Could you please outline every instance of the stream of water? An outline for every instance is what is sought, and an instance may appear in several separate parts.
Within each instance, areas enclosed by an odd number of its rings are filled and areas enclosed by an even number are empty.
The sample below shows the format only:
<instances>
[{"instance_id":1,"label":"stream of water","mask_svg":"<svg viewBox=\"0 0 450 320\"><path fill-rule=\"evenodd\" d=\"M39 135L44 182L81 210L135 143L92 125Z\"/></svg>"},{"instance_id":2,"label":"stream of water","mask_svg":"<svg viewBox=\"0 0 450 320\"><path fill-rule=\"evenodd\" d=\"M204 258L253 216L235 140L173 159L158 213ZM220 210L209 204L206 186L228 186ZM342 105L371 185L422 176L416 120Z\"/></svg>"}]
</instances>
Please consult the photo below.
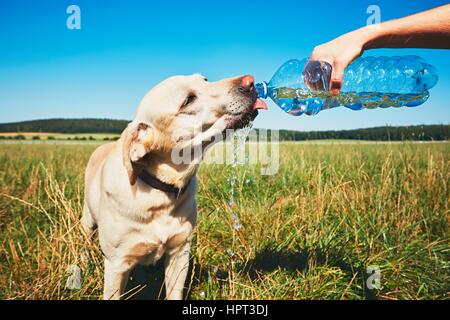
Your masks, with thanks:
<instances>
[{"instance_id":1,"label":"stream of water","mask_svg":"<svg viewBox=\"0 0 450 320\"><path fill-rule=\"evenodd\" d=\"M243 227L240 220L237 210L235 195L235 188L238 182L238 165L246 164L247 158L245 152L245 146L246 140L252 128L253 124L251 121L247 126L239 130L235 131L231 142L233 155L232 154L231 176L227 179L230 185L229 194L229 205L231 214L231 218L233 225L233 247L235 243L236 239L237 232ZM234 257L233 248L232 248L227 250L229 256Z\"/></svg>"}]
</instances>

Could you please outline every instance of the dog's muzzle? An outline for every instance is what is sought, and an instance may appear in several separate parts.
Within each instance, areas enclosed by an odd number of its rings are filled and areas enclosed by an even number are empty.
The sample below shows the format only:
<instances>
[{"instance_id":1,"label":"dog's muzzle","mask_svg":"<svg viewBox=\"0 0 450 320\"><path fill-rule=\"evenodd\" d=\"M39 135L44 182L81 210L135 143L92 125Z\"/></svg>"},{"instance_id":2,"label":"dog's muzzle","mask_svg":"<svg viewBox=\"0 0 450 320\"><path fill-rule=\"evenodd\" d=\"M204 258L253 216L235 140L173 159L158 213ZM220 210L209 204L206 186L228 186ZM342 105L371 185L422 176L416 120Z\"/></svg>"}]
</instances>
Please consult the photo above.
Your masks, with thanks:
<instances>
[{"instance_id":1,"label":"dog's muzzle","mask_svg":"<svg viewBox=\"0 0 450 320\"><path fill-rule=\"evenodd\" d=\"M258 109L267 109L267 105L262 100L258 99L256 90L254 86L254 77L250 75L247 75L237 79L232 94L236 97L234 102L229 105L229 116L228 129L239 129L248 125L250 121L254 120L258 114Z\"/></svg>"}]
</instances>

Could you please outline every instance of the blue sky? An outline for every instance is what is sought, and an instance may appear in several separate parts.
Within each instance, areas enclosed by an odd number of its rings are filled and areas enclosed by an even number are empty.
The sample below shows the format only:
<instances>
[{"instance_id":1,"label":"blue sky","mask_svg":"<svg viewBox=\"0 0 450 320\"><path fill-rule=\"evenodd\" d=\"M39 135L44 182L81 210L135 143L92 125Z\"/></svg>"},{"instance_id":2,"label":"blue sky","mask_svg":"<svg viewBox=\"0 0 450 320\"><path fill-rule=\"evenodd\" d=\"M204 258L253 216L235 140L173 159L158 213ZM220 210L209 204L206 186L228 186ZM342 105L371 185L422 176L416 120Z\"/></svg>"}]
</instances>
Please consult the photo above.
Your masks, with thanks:
<instances>
[{"instance_id":1,"label":"blue sky","mask_svg":"<svg viewBox=\"0 0 450 320\"><path fill-rule=\"evenodd\" d=\"M253 74L257 80L269 80L274 72L286 59L307 57L315 45L328 41L344 33L365 25L368 15L365 10L371 3L380 6L382 21L407 15L446 3L446 1L380 1L376 0L328 1L293 1L281 0L265 1L181 1L69 0L48 1L2 0L0 4L0 122L59 117L93 117L131 119L142 96L153 86L165 78L177 74L203 73L212 81L242 74ZM346 129L390 124L395 125L450 123L450 51L417 49L368 50L364 55L420 55L437 68L440 78L428 101L418 108L353 111L343 108L325 111L314 117L294 117L286 114L270 102L270 111L261 112L255 123L256 127L305 130ZM81 9L81 30L69 30L66 26L66 7L76 3Z\"/></svg>"}]
</instances>

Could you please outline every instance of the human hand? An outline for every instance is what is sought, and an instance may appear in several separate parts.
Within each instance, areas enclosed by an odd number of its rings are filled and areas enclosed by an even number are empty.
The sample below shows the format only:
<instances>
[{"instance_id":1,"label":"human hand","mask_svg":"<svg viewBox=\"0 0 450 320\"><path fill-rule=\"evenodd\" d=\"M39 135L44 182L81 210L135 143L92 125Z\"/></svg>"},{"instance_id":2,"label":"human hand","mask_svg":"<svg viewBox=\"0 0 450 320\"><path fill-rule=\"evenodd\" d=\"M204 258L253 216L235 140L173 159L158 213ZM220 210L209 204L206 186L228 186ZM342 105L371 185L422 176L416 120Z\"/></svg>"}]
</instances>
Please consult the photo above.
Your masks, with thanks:
<instances>
[{"instance_id":1,"label":"human hand","mask_svg":"<svg viewBox=\"0 0 450 320\"><path fill-rule=\"evenodd\" d=\"M310 57L310 60L321 61L326 62L332 66L332 71L330 79L329 87L332 95L338 95L343 83L343 77L345 68L355 59L360 56L363 52L365 41L363 32L359 30L345 34L331 41L315 47Z\"/></svg>"}]
</instances>

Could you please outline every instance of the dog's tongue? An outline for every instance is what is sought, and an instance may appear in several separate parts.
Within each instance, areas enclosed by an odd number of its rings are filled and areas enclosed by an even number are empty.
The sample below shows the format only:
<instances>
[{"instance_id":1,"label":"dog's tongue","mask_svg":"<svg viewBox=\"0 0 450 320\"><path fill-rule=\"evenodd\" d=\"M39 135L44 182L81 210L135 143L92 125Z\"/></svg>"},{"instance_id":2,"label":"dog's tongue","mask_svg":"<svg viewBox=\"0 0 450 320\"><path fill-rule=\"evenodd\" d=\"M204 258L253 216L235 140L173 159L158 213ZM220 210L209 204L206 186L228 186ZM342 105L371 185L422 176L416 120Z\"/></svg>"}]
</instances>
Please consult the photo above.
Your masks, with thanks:
<instances>
[{"instance_id":1,"label":"dog's tongue","mask_svg":"<svg viewBox=\"0 0 450 320\"><path fill-rule=\"evenodd\" d=\"M253 108L254 110L261 109L268 110L267 104L262 100L261 99L257 99L254 105L253 104Z\"/></svg>"}]
</instances>

